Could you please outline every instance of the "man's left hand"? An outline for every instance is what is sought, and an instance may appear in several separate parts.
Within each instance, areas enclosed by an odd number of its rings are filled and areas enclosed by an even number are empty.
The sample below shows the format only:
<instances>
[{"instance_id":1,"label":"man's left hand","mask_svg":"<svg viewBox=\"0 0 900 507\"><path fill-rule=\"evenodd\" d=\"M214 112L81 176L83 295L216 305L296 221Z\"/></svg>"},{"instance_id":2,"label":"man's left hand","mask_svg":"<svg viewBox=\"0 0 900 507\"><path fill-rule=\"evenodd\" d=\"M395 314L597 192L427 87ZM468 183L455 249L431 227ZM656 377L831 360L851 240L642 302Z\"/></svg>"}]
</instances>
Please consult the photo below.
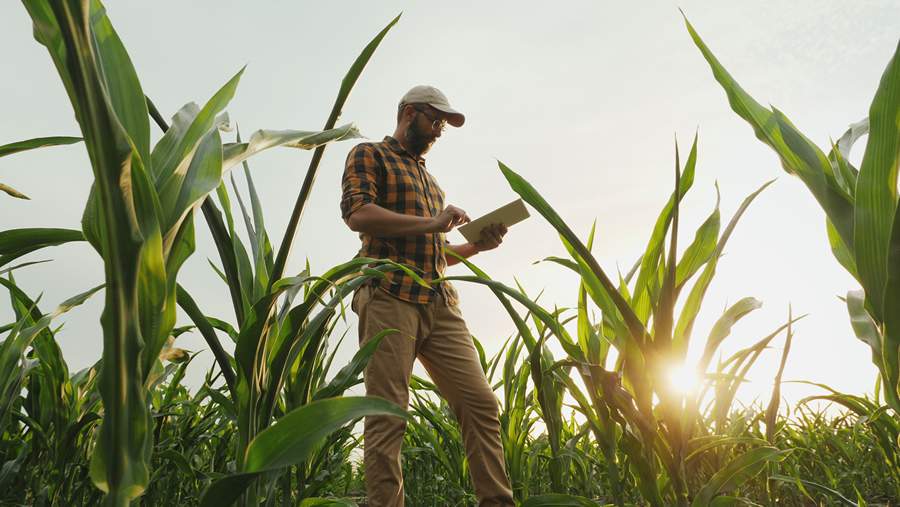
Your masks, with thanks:
<instances>
[{"instance_id":1,"label":"man's left hand","mask_svg":"<svg viewBox=\"0 0 900 507\"><path fill-rule=\"evenodd\" d=\"M507 227L502 224L492 224L481 231L480 239L473 244L479 252L495 249L502 243L503 237L507 232Z\"/></svg>"}]
</instances>

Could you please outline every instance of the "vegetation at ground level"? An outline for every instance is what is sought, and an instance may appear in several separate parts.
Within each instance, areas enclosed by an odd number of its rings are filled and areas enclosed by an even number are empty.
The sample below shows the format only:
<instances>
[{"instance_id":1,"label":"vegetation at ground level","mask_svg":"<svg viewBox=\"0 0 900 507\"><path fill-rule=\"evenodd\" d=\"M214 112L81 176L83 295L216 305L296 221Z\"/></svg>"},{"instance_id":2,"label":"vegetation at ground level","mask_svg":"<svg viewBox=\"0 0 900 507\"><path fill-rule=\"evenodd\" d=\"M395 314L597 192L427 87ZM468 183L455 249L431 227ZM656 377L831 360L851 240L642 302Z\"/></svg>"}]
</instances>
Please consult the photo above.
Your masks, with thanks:
<instances>
[{"instance_id":1,"label":"vegetation at ground level","mask_svg":"<svg viewBox=\"0 0 900 507\"><path fill-rule=\"evenodd\" d=\"M24 0L38 42L46 47L64 85L81 131L81 137L48 137L0 145L0 157L46 146L84 142L95 177L80 229L32 228L0 231L0 283L9 294L15 321L0 326L0 503L11 505L351 505L364 500L355 422L369 414L390 414L408 419L404 460L408 505L474 505L461 436L450 411L427 379L415 378L408 412L379 399L346 396L388 330L366 344L346 365L334 365L346 297L358 286L391 270L404 270L425 284L409 266L360 257L318 273L285 274L286 263L326 145L358 136L352 124L336 126L345 101L376 48L399 18L391 21L362 51L345 77L322 130L256 131L245 143L237 132L232 143L226 108L239 85L242 69L202 106L189 102L166 121L143 92L127 52L99 0ZM900 158L900 46L887 66L868 115L825 151L811 142L777 109L763 107L736 83L688 23L689 32L727 94L731 106L778 155L785 170L801 179L827 214L826 229L834 256L864 289L847 293L846 303L855 334L870 348L880 381L874 398L836 392L821 384L822 394L784 408L779 391L798 318L790 312L755 344L714 362L722 342L761 302L749 296L726 308L706 337L696 337L693 329L727 242L765 184L748 196L723 228L718 201L685 247L679 210L693 184L699 157L696 137L685 159L676 145L672 192L651 230L645 250L628 272L609 276L592 255L593 229L582 239L527 180L502 163L498 166L511 187L558 232L566 256L544 259L578 275L575 307L563 309L518 285L495 280L471 262L461 259L471 273L446 278L492 290L507 314L512 332L496 356L481 355L483 368L499 396L506 460L516 499L527 507L554 505L896 505L900 500L900 213L896 175ZM40 261L12 262L42 248L87 240L104 262L104 280L46 313L40 300L16 285L15 270L39 268ZM281 244L273 248L247 159L260 151L278 146L315 150ZM195 211L200 210L220 256L210 264L225 284L234 315L211 317L178 281L179 269L194 250ZM91 367L71 373L59 347L54 319L103 293L103 356ZM780 365L767 406L741 407L734 397L758 359L780 344ZM182 382L196 355L176 346L179 335L199 332L216 360L199 389L190 391ZM693 390L674 390L670 372L683 365L691 341L704 352L693 372L700 384ZM848 161L849 148L864 134L869 134L862 162L858 169ZM239 194L232 169L239 167L247 183L247 196ZM154 147L149 140L152 123L164 133ZM831 402L842 410L827 413L816 401ZM11 198L26 198L19 190L0 185ZM565 353L556 358L552 341Z\"/></svg>"}]
</instances>

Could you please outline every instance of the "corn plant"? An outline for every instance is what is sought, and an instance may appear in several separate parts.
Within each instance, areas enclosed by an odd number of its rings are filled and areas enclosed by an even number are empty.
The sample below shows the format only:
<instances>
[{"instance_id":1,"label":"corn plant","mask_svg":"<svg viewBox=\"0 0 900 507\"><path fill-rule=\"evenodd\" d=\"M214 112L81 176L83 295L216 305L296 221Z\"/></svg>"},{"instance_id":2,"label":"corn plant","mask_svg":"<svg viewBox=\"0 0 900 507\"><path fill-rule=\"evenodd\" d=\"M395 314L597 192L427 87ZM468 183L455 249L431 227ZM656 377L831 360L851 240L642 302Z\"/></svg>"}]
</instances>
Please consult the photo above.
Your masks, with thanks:
<instances>
[{"instance_id":1,"label":"corn plant","mask_svg":"<svg viewBox=\"0 0 900 507\"><path fill-rule=\"evenodd\" d=\"M39 483L27 485L35 492L34 499L38 504L49 505L58 504L62 499L80 496L75 492L85 486L75 481L87 475L76 470L79 462L75 457L84 453L90 431L99 419L97 412L98 399L93 389L96 372L93 367L71 376L50 327L54 319L83 303L103 287L97 287L68 299L49 314L42 313L35 302L17 286L10 274L9 279L0 278L0 282L8 291L17 320L0 346L0 387L3 401L0 407L0 435L11 432L11 425L20 425L30 435L28 440L4 440L1 447L22 446L17 452L4 447L3 455L18 454L17 458L3 467L11 470L28 465L28 461L40 461L47 465L48 469ZM0 481L4 488L12 486L15 475L7 473ZM27 395L21 396L23 388L27 389Z\"/></svg>"},{"instance_id":2,"label":"corn plant","mask_svg":"<svg viewBox=\"0 0 900 507\"><path fill-rule=\"evenodd\" d=\"M106 301L103 317L104 351L98 382L104 403L104 415L90 473L95 483L106 492L105 505L125 505L142 494L148 483L152 425L147 398L147 380L175 324L177 276L180 267L193 250L194 230L192 210L218 187L224 172L257 152L277 145L311 149L333 141L357 136L351 125L324 131L257 131L247 143L223 144L219 131L228 118L221 114L234 94L243 69L225 84L202 108L190 103L176 114L172 127L151 150L148 105L130 59L99 0L24 0L24 4L33 21L35 38L48 50L68 94L90 158L95 178L83 219L83 234L105 261Z\"/></svg>"},{"instance_id":3,"label":"corn plant","mask_svg":"<svg viewBox=\"0 0 900 507\"><path fill-rule=\"evenodd\" d=\"M698 229L692 242L678 259L679 204L692 185L697 157L696 138L688 158L682 168L676 147L675 190L659 216L644 253L632 270L615 285L591 255L592 232L585 246L562 219L529 183L501 162L499 167L514 190L556 228L572 259L550 258L581 275L577 322L578 338L572 338L557 313L539 307L522 293L492 281L474 267L477 277L447 277L486 284L500 297L520 332L530 334L521 318L509 307L509 297L524 305L560 343L569 357L551 373L580 402L580 409L593 424L595 435L606 455L616 503L623 504L621 492L625 473L618 464L617 449L623 450L642 497L651 504L705 505L757 474L766 463L783 459L784 452L770 446L756 447L736 456L705 484L692 484L686 459L700 443L693 439L699 417L697 398L690 399L669 389L668 373L673 365L683 364L694 323L725 246L743 212L768 183L746 198L720 236L718 205ZM737 320L760 306L759 302L749 297L727 309L708 337L698 372L705 373L710 360ZM737 386L759 354L750 352L734 360L732 380L720 406L729 408ZM677 298L694 275L698 275L676 320L675 311ZM563 368L575 367L589 391L582 393ZM587 304L588 295L603 315L596 324L589 319ZM534 382L543 397L558 396L537 375ZM761 351L784 326L758 344L754 350ZM617 352L614 364L608 365L610 348ZM551 419L548 423L548 434L558 422ZM661 474L668 479L662 484L658 479ZM735 473L742 480L729 480ZM525 343L538 344L534 338ZM734 443L723 440L719 445Z\"/></svg>"},{"instance_id":4,"label":"corn plant","mask_svg":"<svg viewBox=\"0 0 900 507\"><path fill-rule=\"evenodd\" d=\"M800 178L825 212L827 236L835 258L862 286L863 292L852 291L848 294L847 305L856 336L870 347L873 361L880 373L886 401L896 414L900 412L900 313L896 310L900 304L900 208L898 204L897 177L900 154L900 42L885 70L870 106L868 117L852 126L838 141L825 150L813 143L779 110L762 106L739 85L715 57L690 23L685 20L688 31L711 68L715 78L725 91L733 111L751 125L757 138L775 151L785 172ZM860 168L855 168L848 158L852 145L867 132L868 138Z\"/></svg>"}]
</instances>

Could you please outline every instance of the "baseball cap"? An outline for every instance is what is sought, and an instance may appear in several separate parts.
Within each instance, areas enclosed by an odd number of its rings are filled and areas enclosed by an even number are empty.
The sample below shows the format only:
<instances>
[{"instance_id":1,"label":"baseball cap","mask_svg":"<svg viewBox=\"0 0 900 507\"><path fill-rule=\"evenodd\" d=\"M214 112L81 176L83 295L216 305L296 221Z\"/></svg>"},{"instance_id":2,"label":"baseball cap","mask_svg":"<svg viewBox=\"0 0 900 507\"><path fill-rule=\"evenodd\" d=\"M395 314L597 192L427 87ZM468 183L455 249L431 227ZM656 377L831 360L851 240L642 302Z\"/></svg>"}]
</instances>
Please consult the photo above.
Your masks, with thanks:
<instances>
[{"instance_id":1,"label":"baseball cap","mask_svg":"<svg viewBox=\"0 0 900 507\"><path fill-rule=\"evenodd\" d=\"M465 121L465 116L450 106L448 99L442 92L433 86L423 85L418 85L409 90L401 99L399 103L399 107L409 104L424 103L446 114L448 123L455 127L461 127Z\"/></svg>"}]
</instances>

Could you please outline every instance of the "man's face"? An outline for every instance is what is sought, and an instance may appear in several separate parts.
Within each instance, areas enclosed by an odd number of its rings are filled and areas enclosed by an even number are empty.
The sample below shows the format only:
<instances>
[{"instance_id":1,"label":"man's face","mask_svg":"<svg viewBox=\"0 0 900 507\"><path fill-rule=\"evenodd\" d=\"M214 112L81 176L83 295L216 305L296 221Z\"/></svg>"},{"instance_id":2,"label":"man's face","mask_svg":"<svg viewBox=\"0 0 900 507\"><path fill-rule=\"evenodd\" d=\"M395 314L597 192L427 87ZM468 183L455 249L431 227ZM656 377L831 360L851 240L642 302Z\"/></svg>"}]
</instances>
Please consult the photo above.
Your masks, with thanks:
<instances>
[{"instance_id":1,"label":"man's face","mask_svg":"<svg viewBox=\"0 0 900 507\"><path fill-rule=\"evenodd\" d=\"M414 110L414 116L406 131L406 138L409 149L415 154L421 156L427 153L433 144L440 135L445 125L445 121L440 117L438 112L433 108L424 104L411 106Z\"/></svg>"}]
</instances>

